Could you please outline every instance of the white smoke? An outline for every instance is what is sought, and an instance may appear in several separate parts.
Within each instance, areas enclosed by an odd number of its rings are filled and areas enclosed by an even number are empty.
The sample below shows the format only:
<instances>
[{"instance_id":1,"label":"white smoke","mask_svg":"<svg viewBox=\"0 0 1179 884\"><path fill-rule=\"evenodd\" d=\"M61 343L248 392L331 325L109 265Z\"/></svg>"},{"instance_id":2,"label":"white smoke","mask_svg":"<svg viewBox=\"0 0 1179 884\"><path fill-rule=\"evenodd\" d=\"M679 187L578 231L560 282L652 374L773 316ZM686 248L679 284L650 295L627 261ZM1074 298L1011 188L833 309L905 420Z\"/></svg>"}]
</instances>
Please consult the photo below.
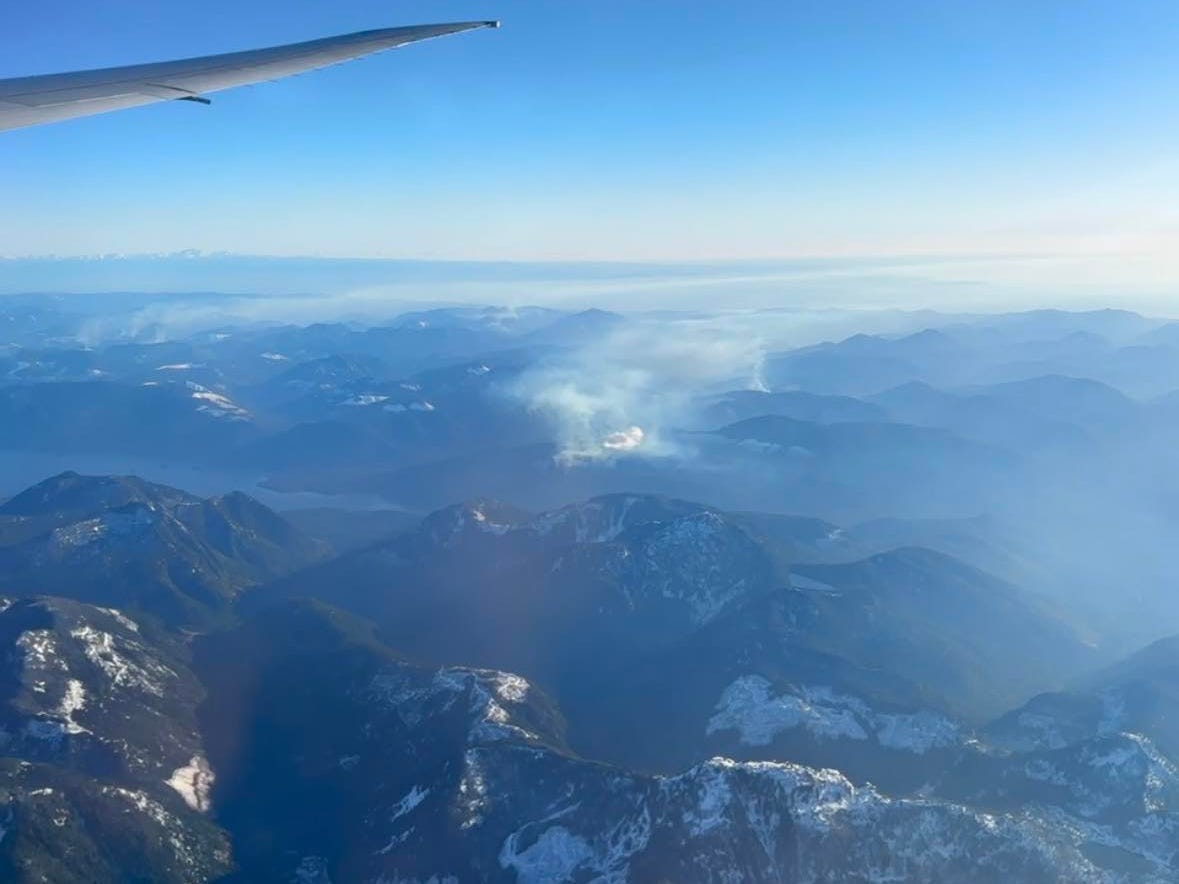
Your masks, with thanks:
<instances>
[{"instance_id":1,"label":"white smoke","mask_svg":"<svg viewBox=\"0 0 1179 884\"><path fill-rule=\"evenodd\" d=\"M633 455L670 456L684 453L685 448L674 431L688 425L694 402L702 392L763 386L764 343L743 325L735 326L722 318L632 319L611 332L544 361L523 373L511 391L532 409L552 420L560 451L557 458L565 463Z\"/></svg>"}]
</instances>

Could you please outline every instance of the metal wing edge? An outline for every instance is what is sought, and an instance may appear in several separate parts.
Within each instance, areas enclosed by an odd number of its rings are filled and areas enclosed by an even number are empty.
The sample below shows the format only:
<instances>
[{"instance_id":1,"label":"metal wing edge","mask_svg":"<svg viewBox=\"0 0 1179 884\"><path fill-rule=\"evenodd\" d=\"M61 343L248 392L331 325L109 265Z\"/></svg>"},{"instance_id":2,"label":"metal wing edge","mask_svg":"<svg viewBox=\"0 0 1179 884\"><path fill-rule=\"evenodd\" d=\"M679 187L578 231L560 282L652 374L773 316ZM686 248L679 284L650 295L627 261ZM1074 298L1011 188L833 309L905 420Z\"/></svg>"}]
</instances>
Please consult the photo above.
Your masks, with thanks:
<instances>
[{"instance_id":1,"label":"metal wing edge","mask_svg":"<svg viewBox=\"0 0 1179 884\"><path fill-rule=\"evenodd\" d=\"M277 79L413 43L475 29L499 27L499 22L489 20L399 27L363 31L285 45L163 62L0 80L0 130L50 122L171 99L195 97L210 92Z\"/></svg>"}]
</instances>

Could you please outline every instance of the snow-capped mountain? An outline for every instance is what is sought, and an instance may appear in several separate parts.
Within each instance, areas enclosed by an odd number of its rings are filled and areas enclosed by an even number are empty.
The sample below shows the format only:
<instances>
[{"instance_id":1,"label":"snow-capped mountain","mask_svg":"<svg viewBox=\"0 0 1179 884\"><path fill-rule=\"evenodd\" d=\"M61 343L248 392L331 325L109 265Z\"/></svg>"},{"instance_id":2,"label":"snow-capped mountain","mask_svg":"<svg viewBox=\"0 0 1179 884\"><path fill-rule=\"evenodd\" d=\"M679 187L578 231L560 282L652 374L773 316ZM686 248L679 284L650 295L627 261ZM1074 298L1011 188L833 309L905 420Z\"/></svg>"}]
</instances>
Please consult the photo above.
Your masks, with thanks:
<instances>
[{"instance_id":1,"label":"snow-capped mountain","mask_svg":"<svg viewBox=\"0 0 1179 884\"><path fill-rule=\"evenodd\" d=\"M675 499L635 494L606 496L536 515L486 499L446 508L391 540L272 581L320 552L275 514L241 494L208 500L136 479L63 474L3 503L4 552L28 579L58 580L83 599L111 592L157 617L59 599L16 599L0 612L0 638L9 667L2 726L5 784L0 859L13 878L196 880L289 881L822 881L831 880L1163 882L1173 878L1179 853L1178 788L1167 689L1175 668L1174 643L1162 643L1059 694L1042 695L982 728L981 717L1005 699L1064 684L1093 657L1071 629L1020 589L937 552L905 548L839 564L789 565L787 539L817 553L835 529L817 520L770 521ZM215 592L221 614L253 609L246 622L188 640L157 600L201 600ZM216 579L199 595L192 584L149 582L149 563L190 563ZM318 602L284 600L307 592L375 618L374 626Z\"/></svg>"},{"instance_id":2,"label":"snow-capped mountain","mask_svg":"<svg viewBox=\"0 0 1179 884\"><path fill-rule=\"evenodd\" d=\"M46 880L68 882L138 880L181 882L211 879L231 868L229 838L209 817L213 773L207 763L196 712L205 692L186 664L186 650L173 639L116 611L60 599L38 598L0 601L0 696L0 879L16 881Z\"/></svg>"},{"instance_id":3,"label":"snow-capped mountain","mask_svg":"<svg viewBox=\"0 0 1179 884\"><path fill-rule=\"evenodd\" d=\"M894 796L833 771L785 761L741 762L717 756L670 775L646 775L583 759L569 751L562 715L536 684L506 672L455 667L423 668L402 662L361 624L322 606L298 603L275 608L236 633L210 639L202 651L212 696L232 711L246 693L268 715L228 717L218 723L212 764L238 772L219 794L225 819L232 820L243 873L249 880L374 881L780 881L1162 882L1175 871L1162 846L1170 842L1167 795L1138 817L1136 830L1163 838L1118 841L1126 861L1104 851L1113 836L1086 821L1076 806L1044 804L1035 794L1009 790L1000 809L983 795L974 803L931 792ZM316 807L315 815L289 813L290 806ZM901 723L877 722L897 739Z\"/></svg>"},{"instance_id":4,"label":"snow-capped mountain","mask_svg":"<svg viewBox=\"0 0 1179 884\"><path fill-rule=\"evenodd\" d=\"M489 500L447 508L426 518L417 531L278 582L258 595L253 605L276 596L305 594L312 585L337 587L328 600L375 619L395 637L395 645L408 653L477 664L578 678L584 663L599 658L604 647L618 663L676 642L745 600L769 592L777 580L771 560L739 526L717 511L687 502L622 494L533 517Z\"/></svg>"},{"instance_id":5,"label":"snow-capped mountain","mask_svg":"<svg viewBox=\"0 0 1179 884\"><path fill-rule=\"evenodd\" d=\"M0 586L12 592L53 594L151 615L173 625L202 626L226 614L236 595L243 590L323 557L327 551L323 545L307 538L266 507L239 492L207 500L133 477L90 477L67 473L52 477L0 505Z\"/></svg>"},{"instance_id":6,"label":"snow-capped mountain","mask_svg":"<svg viewBox=\"0 0 1179 884\"><path fill-rule=\"evenodd\" d=\"M784 567L781 550L750 533L751 519L680 500L640 495L610 495L534 516L493 501L477 501L432 513L417 530L270 585L245 599L253 607L281 597L313 594L375 621L391 644L417 659L516 671L550 689L573 723L571 744L592 756L647 770L673 771L721 754L752 760L786 758L842 769L855 778L909 788L932 753L955 750L977 724L1045 688L1056 687L1095 657L1076 632L1019 589L940 553L903 549L842 565Z\"/></svg>"},{"instance_id":7,"label":"snow-capped mountain","mask_svg":"<svg viewBox=\"0 0 1179 884\"><path fill-rule=\"evenodd\" d=\"M55 475L0 503L0 881L445 884L476 882L1129 884L1179 882L1179 649L1173 529L1179 492L1176 326L1122 312L956 317L898 311L871 319L873 333L778 353L774 348L852 331L847 317L768 310L668 317L475 307L418 311L390 320L296 325L229 319L220 296L186 300L202 329L168 330L175 302L134 295L6 301L0 313L0 467L5 495L65 466L181 476L214 488L234 474L281 505L314 508L279 513L240 493L208 498L127 476ZM241 303L258 317L272 302Z\"/></svg>"}]
</instances>

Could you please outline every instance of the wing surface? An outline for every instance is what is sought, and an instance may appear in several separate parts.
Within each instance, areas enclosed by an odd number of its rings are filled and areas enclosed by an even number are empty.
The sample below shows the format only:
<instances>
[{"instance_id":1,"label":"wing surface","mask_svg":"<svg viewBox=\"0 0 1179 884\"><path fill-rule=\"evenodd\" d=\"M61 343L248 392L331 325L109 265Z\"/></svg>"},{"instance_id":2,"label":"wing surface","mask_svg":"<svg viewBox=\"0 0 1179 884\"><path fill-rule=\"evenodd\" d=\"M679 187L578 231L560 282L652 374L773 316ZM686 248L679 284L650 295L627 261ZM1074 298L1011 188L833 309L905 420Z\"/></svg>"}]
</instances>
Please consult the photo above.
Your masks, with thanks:
<instances>
[{"instance_id":1,"label":"wing surface","mask_svg":"<svg viewBox=\"0 0 1179 884\"><path fill-rule=\"evenodd\" d=\"M205 94L233 87L277 79L420 41L484 27L498 27L498 21L476 21L371 30L275 47L166 62L0 80L0 130L12 129L170 100L208 101Z\"/></svg>"}]
</instances>

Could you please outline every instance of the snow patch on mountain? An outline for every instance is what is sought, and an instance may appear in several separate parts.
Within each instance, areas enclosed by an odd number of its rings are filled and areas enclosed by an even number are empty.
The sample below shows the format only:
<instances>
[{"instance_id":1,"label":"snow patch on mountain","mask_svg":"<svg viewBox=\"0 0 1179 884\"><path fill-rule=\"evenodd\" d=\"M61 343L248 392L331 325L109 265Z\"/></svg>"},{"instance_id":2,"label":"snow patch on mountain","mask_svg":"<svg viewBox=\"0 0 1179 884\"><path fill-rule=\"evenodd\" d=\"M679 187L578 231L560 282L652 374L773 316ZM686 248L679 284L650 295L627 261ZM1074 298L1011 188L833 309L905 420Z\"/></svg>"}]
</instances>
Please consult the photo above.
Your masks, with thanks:
<instances>
[{"instance_id":1,"label":"snow patch on mountain","mask_svg":"<svg viewBox=\"0 0 1179 884\"><path fill-rule=\"evenodd\" d=\"M106 675L113 687L131 688L160 697L164 695L165 683L175 679L176 673L144 652L142 647L137 642L117 638L110 633L85 625L71 631L69 635L81 643L86 658Z\"/></svg>"},{"instance_id":2,"label":"snow patch on mountain","mask_svg":"<svg viewBox=\"0 0 1179 884\"><path fill-rule=\"evenodd\" d=\"M158 824L162 826L168 826L175 823L175 818L163 808L161 804L151 798L141 790L130 790L125 788L108 786L103 788L105 793L119 796L131 804L133 808L149 817Z\"/></svg>"},{"instance_id":3,"label":"snow patch on mountain","mask_svg":"<svg viewBox=\"0 0 1179 884\"><path fill-rule=\"evenodd\" d=\"M203 813L211 809L210 795L215 776L206 759L202 755L198 754L193 756L187 764L175 770L165 782L181 796L190 808Z\"/></svg>"},{"instance_id":4,"label":"snow patch on mountain","mask_svg":"<svg viewBox=\"0 0 1179 884\"><path fill-rule=\"evenodd\" d=\"M38 712L35 717L25 722L24 732L27 736L55 744L59 743L63 737L92 733L92 731L74 720L74 715L84 709L86 705L85 687L80 680L71 678L67 680L63 688L62 697L55 708ZM39 693L44 693L43 683Z\"/></svg>"},{"instance_id":5,"label":"snow patch on mountain","mask_svg":"<svg viewBox=\"0 0 1179 884\"><path fill-rule=\"evenodd\" d=\"M149 818L163 830L162 842L168 844L182 867L193 871L193 880L198 880L195 871L204 865L201 855L207 848L200 844L196 835L182 821L143 791L105 785L102 789L103 794L118 797L129 805L128 810L140 813ZM213 859L221 865L227 857L227 852L215 851Z\"/></svg>"},{"instance_id":6,"label":"snow patch on mountain","mask_svg":"<svg viewBox=\"0 0 1179 884\"><path fill-rule=\"evenodd\" d=\"M25 630L17 639L16 644L24 653L26 667L38 669L56 669L62 671L67 671L67 665L58 653L54 633L48 629Z\"/></svg>"},{"instance_id":7,"label":"snow patch on mountain","mask_svg":"<svg viewBox=\"0 0 1179 884\"><path fill-rule=\"evenodd\" d=\"M790 864L782 868L780 858L783 836L794 830L822 840L845 826L872 826L890 802L870 786L858 788L837 771L804 767L789 763L761 762L738 762L718 756L679 775L660 779L659 803L665 807L663 819L672 808L680 808L680 824L694 839L715 839L711 843L728 844L741 829L748 826L762 850L763 857L741 856L741 868L764 868L760 880L786 876ZM797 880L813 880L804 876Z\"/></svg>"},{"instance_id":8,"label":"snow patch on mountain","mask_svg":"<svg viewBox=\"0 0 1179 884\"><path fill-rule=\"evenodd\" d=\"M526 848L521 849L517 843L518 833L511 834L502 847L499 858L501 867L515 870L519 884L549 884L549 882L571 881L578 870L587 870L595 854L587 841L561 826L555 826L546 830Z\"/></svg>"},{"instance_id":9,"label":"snow patch on mountain","mask_svg":"<svg viewBox=\"0 0 1179 884\"><path fill-rule=\"evenodd\" d=\"M465 674L470 679L471 711L476 719L469 738L473 742L492 742L513 737L534 740L536 735L512 722L512 717L508 707L525 702L529 688L528 682L518 676L492 671L477 671Z\"/></svg>"},{"instance_id":10,"label":"snow patch on mountain","mask_svg":"<svg viewBox=\"0 0 1179 884\"><path fill-rule=\"evenodd\" d=\"M736 730L744 744L757 746L768 745L781 731L802 727L821 738L866 740L869 736L857 719L851 704L858 704L851 698L844 698L825 688L802 688L795 694L774 695L770 682L761 676L751 675L739 678L725 689L707 726L706 733L710 735L722 730Z\"/></svg>"},{"instance_id":11,"label":"snow patch on mountain","mask_svg":"<svg viewBox=\"0 0 1179 884\"><path fill-rule=\"evenodd\" d=\"M1000 815L979 812L952 803L922 799L889 799L870 786L857 787L839 772L780 762L739 762L716 757L678 776L661 779L659 826L666 825L671 809L682 807L682 830L693 840L684 845L722 870L735 872L733 879L786 880L811 883L840 880L880 882L960 880L966 869L974 870L970 880L1061 880L1112 883L1116 878L1101 871L1078 850L1078 840L1061 836L1057 828L1030 814ZM762 850L760 858L740 846L742 830L751 831Z\"/></svg>"},{"instance_id":12,"label":"snow patch on mountain","mask_svg":"<svg viewBox=\"0 0 1179 884\"><path fill-rule=\"evenodd\" d=\"M463 756L463 772L458 787L456 801L457 808L460 812L460 829L469 829L482 823L489 801L485 773L483 769L481 753L478 749L468 749Z\"/></svg>"},{"instance_id":13,"label":"snow patch on mountain","mask_svg":"<svg viewBox=\"0 0 1179 884\"><path fill-rule=\"evenodd\" d=\"M436 406L431 402L427 400L418 400L407 404L401 403L390 403L383 406L385 411L393 413L402 413L410 411L424 413L432 412L436 410Z\"/></svg>"},{"instance_id":14,"label":"snow patch on mountain","mask_svg":"<svg viewBox=\"0 0 1179 884\"><path fill-rule=\"evenodd\" d=\"M195 382L189 381L185 384L191 395L191 398L199 402L197 410L216 418L239 421L249 420L251 416L248 410L239 405L223 394L215 392Z\"/></svg>"},{"instance_id":15,"label":"snow patch on mountain","mask_svg":"<svg viewBox=\"0 0 1179 884\"><path fill-rule=\"evenodd\" d=\"M539 536L549 535L556 529L571 526L572 543L605 543L615 541L631 524L628 516L639 499L630 495L619 498L614 497L592 500L585 503L572 505L540 515L527 525L526 530Z\"/></svg>"},{"instance_id":16,"label":"snow patch on mountain","mask_svg":"<svg viewBox=\"0 0 1179 884\"><path fill-rule=\"evenodd\" d=\"M485 506L475 505L470 508L470 514L477 527L482 530L490 533L500 535L505 534L513 528L512 524L494 522L486 512Z\"/></svg>"},{"instance_id":17,"label":"snow patch on mountain","mask_svg":"<svg viewBox=\"0 0 1179 884\"><path fill-rule=\"evenodd\" d=\"M138 633L140 631L139 624L118 610L113 608L104 608L100 607L96 609L111 617L123 627L129 631Z\"/></svg>"},{"instance_id":18,"label":"snow patch on mountain","mask_svg":"<svg viewBox=\"0 0 1179 884\"><path fill-rule=\"evenodd\" d=\"M441 668L425 684L398 668L377 674L370 684L369 690L380 702L395 710L405 724L415 726L438 712L450 709L466 696L471 721L467 742L471 745L501 741L511 738L535 741L537 736L513 721L513 709L526 701L531 688L526 680L518 676L492 670L475 670L460 668Z\"/></svg>"},{"instance_id":19,"label":"snow patch on mountain","mask_svg":"<svg viewBox=\"0 0 1179 884\"><path fill-rule=\"evenodd\" d=\"M56 713L63 719L64 733L71 734L89 733L89 730L73 720L74 714L80 711L85 707L86 701L84 685L80 680L71 678L67 682L63 696Z\"/></svg>"},{"instance_id":20,"label":"snow patch on mountain","mask_svg":"<svg viewBox=\"0 0 1179 884\"><path fill-rule=\"evenodd\" d=\"M690 784L693 800L682 813L682 821L690 834L697 836L708 833L726 824L732 796L728 778L724 773L722 760L714 759L716 763L699 766L678 781L685 785Z\"/></svg>"},{"instance_id":21,"label":"snow patch on mountain","mask_svg":"<svg viewBox=\"0 0 1179 884\"><path fill-rule=\"evenodd\" d=\"M930 710L922 710L909 714L875 714L877 740L882 746L922 754L934 748L949 746L959 742L961 735L957 725L945 717Z\"/></svg>"},{"instance_id":22,"label":"snow patch on mountain","mask_svg":"<svg viewBox=\"0 0 1179 884\"><path fill-rule=\"evenodd\" d=\"M146 506L136 506L125 510L108 512L94 518L77 522L57 528L51 533L50 546L62 550L84 547L111 537L125 539L142 533L145 528L153 524L157 517L153 510Z\"/></svg>"},{"instance_id":23,"label":"snow patch on mountain","mask_svg":"<svg viewBox=\"0 0 1179 884\"><path fill-rule=\"evenodd\" d=\"M517 675L496 671L488 677L493 686L497 697L502 700L512 703L524 703L531 687L527 680Z\"/></svg>"},{"instance_id":24,"label":"snow patch on mountain","mask_svg":"<svg viewBox=\"0 0 1179 884\"><path fill-rule=\"evenodd\" d=\"M425 788L415 785L393 808L390 818L391 822L399 819L414 810L431 792L430 788Z\"/></svg>"},{"instance_id":25,"label":"snow patch on mountain","mask_svg":"<svg viewBox=\"0 0 1179 884\"><path fill-rule=\"evenodd\" d=\"M345 406L365 407L381 403L387 401L389 397L385 395L367 393L354 395L344 400L341 404Z\"/></svg>"},{"instance_id":26,"label":"snow patch on mountain","mask_svg":"<svg viewBox=\"0 0 1179 884\"><path fill-rule=\"evenodd\" d=\"M575 816L581 807L574 803L556 811L541 821L527 823L509 835L502 844L499 855L501 868L516 870L518 882L575 881L585 879L606 884L624 884L629 880L630 860L649 845L653 826L650 809L644 799L635 812L624 815L607 828L599 828L591 835L573 833L566 825L556 823L563 818Z\"/></svg>"},{"instance_id":27,"label":"snow patch on mountain","mask_svg":"<svg viewBox=\"0 0 1179 884\"><path fill-rule=\"evenodd\" d=\"M389 823L395 823L410 814L428 797L432 790L428 787L422 787L415 785L390 811ZM386 855L405 842L413 831L415 827L411 826L391 836L386 844L375 852L375 855Z\"/></svg>"},{"instance_id":28,"label":"snow patch on mountain","mask_svg":"<svg viewBox=\"0 0 1179 884\"><path fill-rule=\"evenodd\" d=\"M46 696L50 684L61 684L62 694L56 706L37 713L36 717L25 722L25 733L34 738L56 742L64 736L91 733L89 729L74 720L74 715L85 708L87 699L84 682L76 678L67 678L61 683L61 675L69 675L69 666L59 651L54 634L48 630L26 630L17 637L16 644L23 652L23 667L25 671L25 680L34 694Z\"/></svg>"},{"instance_id":29,"label":"snow patch on mountain","mask_svg":"<svg viewBox=\"0 0 1179 884\"><path fill-rule=\"evenodd\" d=\"M498 504L492 501L472 501L459 505L451 506L432 515L427 521L432 540L441 545L451 545L465 537L473 530L478 533L501 536L515 530L516 526Z\"/></svg>"},{"instance_id":30,"label":"snow patch on mountain","mask_svg":"<svg viewBox=\"0 0 1179 884\"><path fill-rule=\"evenodd\" d=\"M660 595L686 604L695 623L701 625L712 620L732 602L746 594L749 588L743 569L734 567L733 557L743 551L734 534L734 530L717 512L703 511L661 524L641 545L643 587ZM752 553L753 543L746 538L747 542Z\"/></svg>"},{"instance_id":31,"label":"snow patch on mountain","mask_svg":"<svg viewBox=\"0 0 1179 884\"><path fill-rule=\"evenodd\" d=\"M954 744L961 738L957 726L943 716L927 710L910 713L877 713L861 700L820 686L802 686L776 693L768 680L760 675L746 675L737 679L724 690L706 727L707 735L723 731L736 731L743 745L766 746L785 730L803 728L817 738L827 740L842 739L867 740L873 737L882 747L922 754L932 749Z\"/></svg>"}]
</instances>

